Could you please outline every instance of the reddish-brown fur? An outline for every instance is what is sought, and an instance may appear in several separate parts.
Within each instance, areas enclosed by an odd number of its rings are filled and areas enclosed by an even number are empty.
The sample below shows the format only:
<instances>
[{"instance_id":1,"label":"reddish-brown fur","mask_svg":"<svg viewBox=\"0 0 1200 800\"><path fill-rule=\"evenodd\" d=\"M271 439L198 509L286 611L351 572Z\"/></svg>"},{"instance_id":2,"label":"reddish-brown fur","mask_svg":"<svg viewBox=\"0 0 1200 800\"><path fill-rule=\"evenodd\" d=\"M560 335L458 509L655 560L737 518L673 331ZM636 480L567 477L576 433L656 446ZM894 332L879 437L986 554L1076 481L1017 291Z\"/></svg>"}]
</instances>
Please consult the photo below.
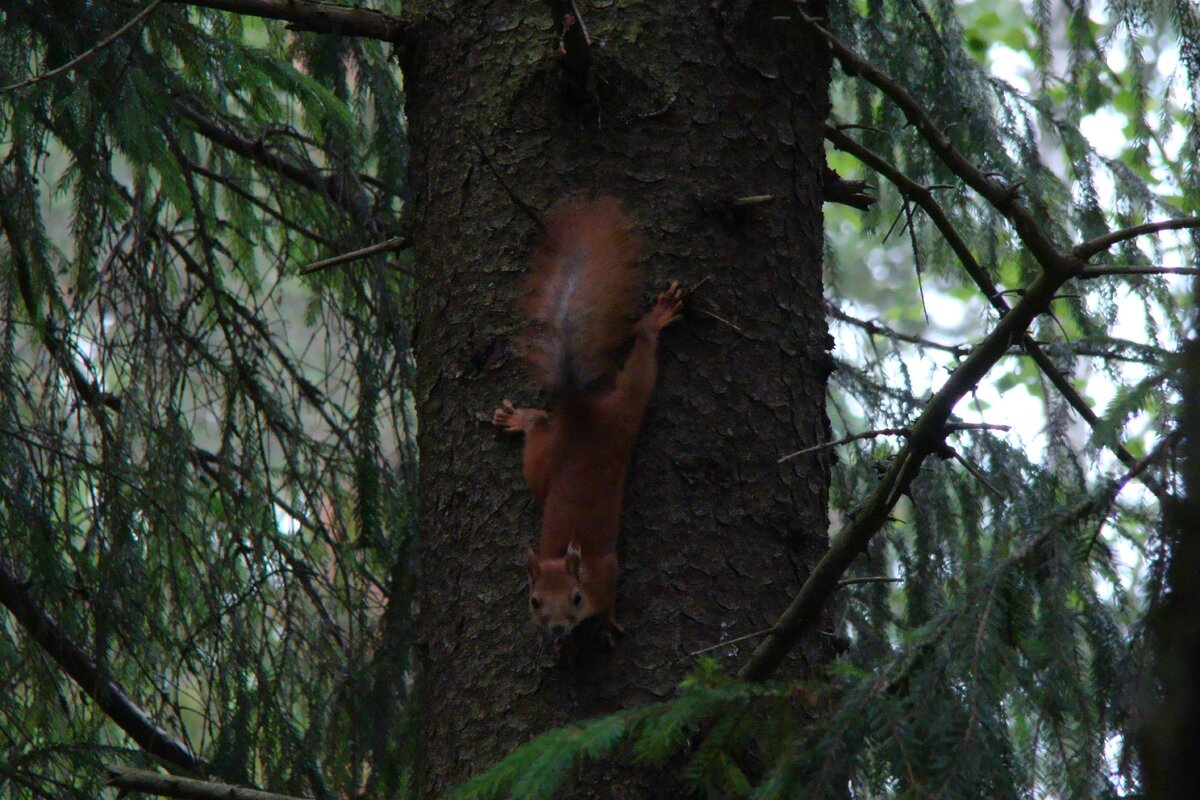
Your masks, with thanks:
<instances>
[{"instance_id":1,"label":"reddish-brown fur","mask_svg":"<svg viewBox=\"0 0 1200 800\"><path fill-rule=\"evenodd\" d=\"M618 568L616 552L622 494L628 462L656 377L656 347L659 331L679 317L683 298L676 283L658 297L657 303L637 324L630 324L637 305L641 275L634 263L641 247L617 201L605 198L559 203L546 218L544 235L535 254L522 309L533 323L527 334L528 359L535 378L553 393L552 412L515 408L507 399L494 413L493 422L506 430L525 433L523 462L525 478L543 512L540 548L526 555L531 584L531 610L536 622L559 640L584 618L603 614L610 640L619 628L614 618ZM635 340L623 367L616 375L616 350L631 336Z\"/></svg>"}]
</instances>

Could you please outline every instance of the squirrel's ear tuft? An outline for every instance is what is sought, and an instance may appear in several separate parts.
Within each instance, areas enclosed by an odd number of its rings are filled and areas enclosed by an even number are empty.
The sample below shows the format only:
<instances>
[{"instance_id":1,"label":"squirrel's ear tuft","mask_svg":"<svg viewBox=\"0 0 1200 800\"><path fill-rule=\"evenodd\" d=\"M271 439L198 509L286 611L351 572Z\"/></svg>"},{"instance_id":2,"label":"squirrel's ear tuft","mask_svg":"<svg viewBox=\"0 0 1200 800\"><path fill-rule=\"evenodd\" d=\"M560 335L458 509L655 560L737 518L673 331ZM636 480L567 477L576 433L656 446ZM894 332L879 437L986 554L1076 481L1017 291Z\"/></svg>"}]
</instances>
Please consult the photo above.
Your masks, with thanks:
<instances>
[{"instance_id":1,"label":"squirrel's ear tuft","mask_svg":"<svg viewBox=\"0 0 1200 800\"><path fill-rule=\"evenodd\" d=\"M581 553L578 545L573 540L568 547L566 555L566 567L568 572L577 582L580 578Z\"/></svg>"},{"instance_id":2,"label":"squirrel's ear tuft","mask_svg":"<svg viewBox=\"0 0 1200 800\"><path fill-rule=\"evenodd\" d=\"M538 556L531 545L526 548L526 567L531 581L535 581L540 571L540 564Z\"/></svg>"}]
</instances>

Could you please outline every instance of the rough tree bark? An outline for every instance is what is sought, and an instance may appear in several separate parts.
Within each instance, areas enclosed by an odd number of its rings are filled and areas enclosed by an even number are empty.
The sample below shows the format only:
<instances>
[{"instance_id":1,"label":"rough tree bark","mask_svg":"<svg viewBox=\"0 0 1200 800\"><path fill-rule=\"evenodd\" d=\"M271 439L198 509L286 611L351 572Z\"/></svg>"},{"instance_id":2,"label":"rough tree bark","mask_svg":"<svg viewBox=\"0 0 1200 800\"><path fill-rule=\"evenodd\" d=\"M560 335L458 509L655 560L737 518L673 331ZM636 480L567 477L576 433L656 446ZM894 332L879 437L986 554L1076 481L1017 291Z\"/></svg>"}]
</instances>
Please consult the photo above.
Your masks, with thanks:
<instances>
[{"instance_id":1,"label":"rough tree bark","mask_svg":"<svg viewBox=\"0 0 1200 800\"><path fill-rule=\"evenodd\" d=\"M424 793L430 797L481 771L535 734L568 722L667 697L691 663L690 651L771 625L826 544L828 471L818 455L777 464L778 454L826 440L825 385L831 362L823 302L821 182L829 64L825 49L799 27L779 21L791 3L582 3L595 80L571 69L588 67L571 30L559 55L558 4L457 2L436 4L443 23L424 30L405 54L414 243L421 272L416 339L421 465L420 610L425 748ZM629 632L614 652L588 639L560 663L543 650L528 617L522 550L537 534L538 516L520 475L520 441L498 435L478 418L504 398L540 406L513 352L515 292L530 251L534 227L494 174L493 163L518 199L541 211L565 194L597 189L622 199L647 243L647 273L656 288L673 279L694 288L685 318L661 339L659 384L631 467L623 530L619 613ZM826 639L801 646L793 670L821 661L830 647ZM716 652L736 668L755 643ZM734 199L764 195L772 200L739 204ZM621 780L637 796L635 777Z\"/></svg>"}]
</instances>

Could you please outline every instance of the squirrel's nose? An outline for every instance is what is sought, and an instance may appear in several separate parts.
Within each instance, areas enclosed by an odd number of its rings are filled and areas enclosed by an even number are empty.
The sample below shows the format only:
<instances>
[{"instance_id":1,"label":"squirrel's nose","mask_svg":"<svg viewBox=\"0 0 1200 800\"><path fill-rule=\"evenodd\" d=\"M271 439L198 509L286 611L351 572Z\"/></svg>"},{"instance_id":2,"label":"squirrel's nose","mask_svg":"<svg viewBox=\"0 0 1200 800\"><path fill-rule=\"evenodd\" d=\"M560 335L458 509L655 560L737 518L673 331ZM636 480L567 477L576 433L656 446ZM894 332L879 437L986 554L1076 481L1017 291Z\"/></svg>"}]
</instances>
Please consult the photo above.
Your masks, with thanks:
<instances>
[{"instance_id":1,"label":"squirrel's nose","mask_svg":"<svg viewBox=\"0 0 1200 800\"><path fill-rule=\"evenodd\" d=\"M566 632L566 628L565 624L555 624L550 626L550 632L556 636L560 636Z\"/></svg>"}]
</instances>

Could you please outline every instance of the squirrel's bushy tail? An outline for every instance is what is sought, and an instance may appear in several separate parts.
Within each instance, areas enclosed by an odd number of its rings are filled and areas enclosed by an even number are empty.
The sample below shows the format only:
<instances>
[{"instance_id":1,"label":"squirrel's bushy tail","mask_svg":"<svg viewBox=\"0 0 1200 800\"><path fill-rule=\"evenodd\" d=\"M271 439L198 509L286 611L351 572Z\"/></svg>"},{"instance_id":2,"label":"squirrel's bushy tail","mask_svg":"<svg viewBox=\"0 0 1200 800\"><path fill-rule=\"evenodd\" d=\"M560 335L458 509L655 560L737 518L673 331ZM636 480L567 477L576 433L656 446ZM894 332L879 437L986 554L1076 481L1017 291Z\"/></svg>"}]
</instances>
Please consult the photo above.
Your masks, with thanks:
<instances>
[{"instance_id":1,"label":"squirrel's bushy tail","mask_svg":"<svg viewBox=\"0 0 1200 800\"><path fill-rule=\"evenodd\" d=\"M521 308L531 324L526 334L526 357L534 379L553 393L579 392L611 375L616 369L616 351L628 336L641 299L642 273L636 265L642 246L619 202L611 197L559 201L544 218L542 235L533 256Z\"/></svg>"}]
</instances>

